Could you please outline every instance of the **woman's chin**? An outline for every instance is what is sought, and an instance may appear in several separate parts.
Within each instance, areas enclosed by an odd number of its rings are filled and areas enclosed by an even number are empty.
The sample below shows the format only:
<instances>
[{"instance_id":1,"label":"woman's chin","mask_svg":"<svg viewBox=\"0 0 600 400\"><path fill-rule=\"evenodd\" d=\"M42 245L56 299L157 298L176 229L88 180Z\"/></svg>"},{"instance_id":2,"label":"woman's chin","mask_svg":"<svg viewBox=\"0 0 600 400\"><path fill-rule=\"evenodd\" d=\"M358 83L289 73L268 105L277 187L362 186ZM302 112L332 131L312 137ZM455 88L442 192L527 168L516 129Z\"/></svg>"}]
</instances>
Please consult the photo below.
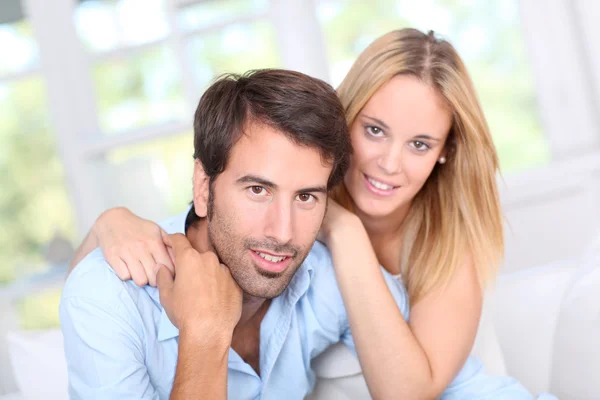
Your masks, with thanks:
<instances>
[{"instance_id":1,"label":"woman's chin","mask_svg":"<svg viewBox=\"0 0 600 400\"><path fill-rule=\"evenodd\" d=\"M355 201L355 204L358 214L370 218L384 218L389 216L393 214L394 208L390 205L385 204L381 204L381 202L367 201Z\"/></svg>"}]
</instances>

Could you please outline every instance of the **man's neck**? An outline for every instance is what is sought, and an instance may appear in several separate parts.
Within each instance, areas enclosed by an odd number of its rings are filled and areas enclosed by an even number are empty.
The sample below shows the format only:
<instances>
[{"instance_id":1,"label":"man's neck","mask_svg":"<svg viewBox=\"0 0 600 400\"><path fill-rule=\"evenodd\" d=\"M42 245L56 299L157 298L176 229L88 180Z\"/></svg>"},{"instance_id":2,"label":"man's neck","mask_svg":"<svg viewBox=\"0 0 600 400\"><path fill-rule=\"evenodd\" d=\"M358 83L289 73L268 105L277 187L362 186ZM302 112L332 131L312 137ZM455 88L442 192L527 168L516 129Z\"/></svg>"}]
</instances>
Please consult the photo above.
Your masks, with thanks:
<instances>
[{"instance_id":1,"label":"man's neck","mask_svg":"<svg viewBox=\"0 0 600 400\"><path fill-rule=\"evenodd\" d=\"M258 323L259 326L271 302L264 299L252 296L244 292L243 299L242 314L237 326ZM214 250L209 238L208 231L208 226L206 218L203 218L187 228L186 235L193 248L201 253Z\"/></svg>"}]
</instances>

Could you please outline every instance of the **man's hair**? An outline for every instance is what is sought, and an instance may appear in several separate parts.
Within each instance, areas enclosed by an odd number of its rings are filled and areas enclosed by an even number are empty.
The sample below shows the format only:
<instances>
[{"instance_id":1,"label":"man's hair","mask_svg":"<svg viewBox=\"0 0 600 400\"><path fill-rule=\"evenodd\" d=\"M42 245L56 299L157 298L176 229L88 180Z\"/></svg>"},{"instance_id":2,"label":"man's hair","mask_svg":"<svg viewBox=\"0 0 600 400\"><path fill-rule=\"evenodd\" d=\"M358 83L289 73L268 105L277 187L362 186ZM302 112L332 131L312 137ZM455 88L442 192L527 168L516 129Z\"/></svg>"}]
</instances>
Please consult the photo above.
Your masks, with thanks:
<instances>
[{"instance_id":1,"label":"man's hair","mask_svg":"<svg viewBox=\"0 0 600 400\"><path fill-rule=\"evenodd\" d=\"M329 189L340 182L348 166L351 153L351 145L344 110L333 88L325 82L298 72L276 69L251 70L243 75L229 74L222 75L206 90L199 102L194 119L194 158L200 160L211 182L226 168L231 149L244 133L244 128L251 123L265 124L279 131L296 144L318 150L324 162L332 164L332 170L328 182Z\"/></svg>"},{"instance_id":2,"label":"man's hair","mask_svg":"<svg viewBox=\"0 0 600 400\"><path fill-rule=\"evenodd\" d=\"M206 91L200 99L194 118L194 158L200 161L209 180L210 187L209 200L209 215L213 199L212 183L217 176L225 170L232 147L244 133L244 129L251 123L265 124L279 131L295 144L319 150L323 161L332 165L332 170L328 180L328 188L332 188L341 181L348 167L352 149L344 109L333 88L323 81L295 71L275 69L252 70L242 75L226 74L219 77ZM192 207L186 220L186 228L199 219Z\"/></svg>"}]
</instances>

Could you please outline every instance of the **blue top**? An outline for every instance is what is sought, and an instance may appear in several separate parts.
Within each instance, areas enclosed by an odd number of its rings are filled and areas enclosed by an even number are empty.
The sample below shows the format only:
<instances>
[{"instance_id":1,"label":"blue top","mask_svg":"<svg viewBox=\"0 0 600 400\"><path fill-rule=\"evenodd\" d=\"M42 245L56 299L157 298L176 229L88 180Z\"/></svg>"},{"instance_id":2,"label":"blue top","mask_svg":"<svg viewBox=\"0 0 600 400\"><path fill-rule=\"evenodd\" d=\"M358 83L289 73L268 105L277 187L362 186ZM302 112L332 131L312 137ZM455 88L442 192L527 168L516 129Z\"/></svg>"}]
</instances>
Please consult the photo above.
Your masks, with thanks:
<instances>
[{"instance_id":1,"label":"blue top","mask_svg":"<svg viewBox=\"0 0 600 400\"><path fill-rule=\"evenodd\" d=\"M148 286L139 288L131 281L121 281L106 262L100 250L96 249L77 266L65 284L60 307L60 314L69 378L69 391L71 399L168 399L174 379L178 350L178 331L170 321L160 304L158 289ZM314 388L315 376L310 367L311 360L331 345L341 340L355 353L354 346L340 292L337 285L330 255L326 247L317 242L281 296L273 300L260 328L260 376L230 347L228 365L228 395L230 399L302 399ZM485 376L479 361L470 357L464 368L446 391L444 399L492 398L528 399L532 398L523 387L511 378ZM385 280L403 315L408 318L408 298L404 287L384 270ZM161 223L162 228L169 233L184 232L186 212Z\"/></svg>"}]
</instances>

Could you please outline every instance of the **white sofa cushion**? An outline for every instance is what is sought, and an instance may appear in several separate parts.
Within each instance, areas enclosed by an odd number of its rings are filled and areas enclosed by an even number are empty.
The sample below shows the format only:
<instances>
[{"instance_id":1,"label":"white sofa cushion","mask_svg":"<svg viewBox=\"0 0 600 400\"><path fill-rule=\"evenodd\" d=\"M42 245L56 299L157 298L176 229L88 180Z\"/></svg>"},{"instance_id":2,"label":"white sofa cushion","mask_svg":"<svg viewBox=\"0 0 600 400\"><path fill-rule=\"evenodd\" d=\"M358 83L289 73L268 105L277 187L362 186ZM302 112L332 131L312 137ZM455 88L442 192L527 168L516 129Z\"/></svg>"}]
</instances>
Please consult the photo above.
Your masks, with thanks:
<instances>
[{"instance_id":1,"label":"white sofa cushion","mask_svg":"<svg viewBox=\"0 0 600 400\"><path fill-rule=\"evenodd\" d=\"M314 400L326 400L333 399L338 400L371 399L369 392L363 376L360 364L356 356L342 343L337 343L326 350L312 361L312 366L317 377L316 385L313 392L307 399Z\"/></svg>"},{"instance_id":2,"label":"white sofa cushion","mask_svg":"<svg viewBox=\"0 0 600 400\"><path fill-rule=\"evenodd\" d=\"M489 292L486 296L483 307L477 334L471 354L477 357L483 364L487 374L497 376L506 376L507 372L504 357L499 343L495 325L493 318L494 302L498 300L493 296L493 292Z\"/></svg>"},{"instance_id":3,"label":"white sofa cushion","mask_svg":"<svg viewBox=\"0 0 600 400\"><path fill-rule=\"evenodd\" d=\"M17 392L18 393L13 393L4 395L0 395L0 400L25 400L21 394Z\"/></svg>"},{"instance_id":4,"label":"white sofa cushion","mask_svg":"<svg viewBox=\"0 0 600 400\"><path fill-rule=\"evenodd\" d=\"M68 379L66 363L64 355L63 338L60 330L50 330L48 331L24 331L8 333L7 337L9 352L16 382L23 400L68 400Z\"/></svg>"},{"instance_id":5,"label":"white sofa cushion","mask_svg":"<svg viewBox=\"0 0 600 400\"><path fill-rule=\"evenodd\" d=\"M565 295L559 314L554 345L554 359L552 371L552 392L561 398L571 398L581 400L587 400L598 399L600 391L600 234L597 239L583 255L580 260L580 266Z\"/></svg>"},{"instance_id":6,"label":"white sofa cushion","mask_svg":"<svg viewBox=\"0 0 600 400\"><path fill-rule=\"evenodd\" d=\"M507 373L518 380L532 393L550 392L550 379L554 341L554 336L558 314L563 295L575 270L569 263L559 263L531 268L502 276L498 279L494 295L494 323L506 365Z\"/></svg>"}]
</instances>

